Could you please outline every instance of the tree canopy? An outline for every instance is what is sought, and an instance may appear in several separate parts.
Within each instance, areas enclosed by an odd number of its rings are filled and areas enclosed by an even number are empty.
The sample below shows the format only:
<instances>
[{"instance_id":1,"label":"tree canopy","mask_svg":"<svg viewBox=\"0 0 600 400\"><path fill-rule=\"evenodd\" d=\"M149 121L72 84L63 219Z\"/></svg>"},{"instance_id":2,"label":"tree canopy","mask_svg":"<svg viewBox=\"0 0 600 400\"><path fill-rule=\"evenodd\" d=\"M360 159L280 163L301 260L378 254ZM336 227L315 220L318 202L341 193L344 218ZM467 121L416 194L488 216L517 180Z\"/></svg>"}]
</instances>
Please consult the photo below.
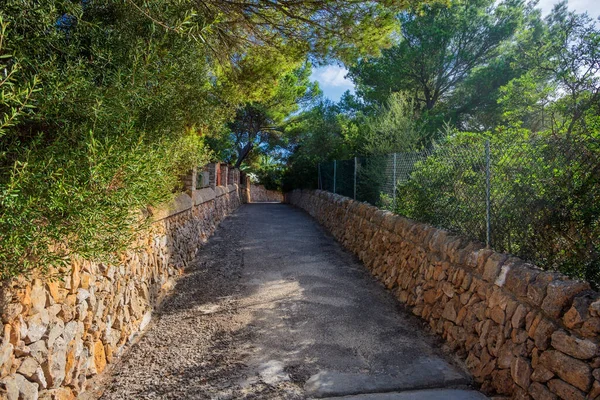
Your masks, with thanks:
<instances>
[{"instance_id":1,"label":"tree canopy","mask_svg":"<svg viewBox=\"0 0 600 400\"><path fill-rule=\"evenodd\" d=\"M306 59L321 63L334 57L347 60L375 54L390 42L389 35L395 28L393 17L403 2L308 1L134 0L40 0L5 0L0 6L0 251L3 278L49 265L67 263L72 254L93 258L108 257L126 246L148 219L140 217L139 210L169 200L179 184L179 177L192 167L229 153L224 144L231 145L232 127L257 110L264 122L258 131L245 130L247 143L266 140L268 128L276 128L309 90L306 80Z\"/></svg>"},{"instance_id":2,"label":"tree canopy","mask_svg":"<svg viewBox=\"0 0 600 400\"><path fill-rule=\"evenodd\" d=\"M266 97L262 100L246 103L237 110L235 118L228 124L237 153L234 166L238 168L254 148L262 146L274 146L281 137L284 122L289 115L298 110L301 104L309 101L318 94L318 86L309 81L311 69L309 64L287 74L274 83L271 95Z\"/></svg>"},{"instance_id":3,"label":"tree canopy","mask_svg":"<svg viewBox=\"0 0 600 400\"><path fill-rule=\"evenodd\" d=\"M509 0L498 3L491 0L455 1L449 6L435 5L423 11L409 9L400 13L397 18L400 29L396 44L384 50L381 57L362 59L350 67L349 75L357 87L357 95L368 104L383 106L392 93L403 92L415 99L417 108L433 117L444 112L443 108L450 108L459 113L470 113L477 102L469 99L475 94L480 103L484 95L493 96L497 88L508 82L514 75L510 67L510 62L503 53L503 48L523 23L526 13L526 7L523 0ZM482 82L488 90L480 91ZM462 92L460 96L452 96L458 91ZM440 119L449 118L446 112Z\"/></svg>"}]
</instances>

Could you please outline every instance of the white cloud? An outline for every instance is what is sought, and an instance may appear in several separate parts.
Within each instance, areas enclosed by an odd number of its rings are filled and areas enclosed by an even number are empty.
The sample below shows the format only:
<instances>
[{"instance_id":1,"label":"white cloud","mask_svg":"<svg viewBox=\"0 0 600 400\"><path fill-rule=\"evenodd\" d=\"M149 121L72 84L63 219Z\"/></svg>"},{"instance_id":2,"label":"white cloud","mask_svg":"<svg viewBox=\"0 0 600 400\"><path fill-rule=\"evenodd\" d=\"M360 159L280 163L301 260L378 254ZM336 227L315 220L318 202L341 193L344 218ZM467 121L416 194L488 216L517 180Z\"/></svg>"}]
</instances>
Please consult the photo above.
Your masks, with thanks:
<instances>
[{"instance_id":1,"label":"white cloud","mask_svg":"<svg viewBox=\"0 0 600 400\"><path fill-rule=\"evenodd\" d=\"M590 17L595 18L600 15L600 2L597 0L569 0L568 5L569 9L573 10L579 13L587 12ZM558 0L541 0L537 6L542 9L542 15L544 16L548 15L551 11L554 5L560 1Z\"/></svg>"},{"instance_id":2,"label":"white cloud","mask_svg":"<svg viewBox=\"0 0 600 400\"><path fill-rule=\"evenodd\" d=\"M354 87L353 83L349 80L344 77L348 72L348 70L339 66L335 65L326 66L314 69L312 73L312 79L317 80L322 88L328 87L345 88L350 89Z\"/></svg>"}]
</instances>

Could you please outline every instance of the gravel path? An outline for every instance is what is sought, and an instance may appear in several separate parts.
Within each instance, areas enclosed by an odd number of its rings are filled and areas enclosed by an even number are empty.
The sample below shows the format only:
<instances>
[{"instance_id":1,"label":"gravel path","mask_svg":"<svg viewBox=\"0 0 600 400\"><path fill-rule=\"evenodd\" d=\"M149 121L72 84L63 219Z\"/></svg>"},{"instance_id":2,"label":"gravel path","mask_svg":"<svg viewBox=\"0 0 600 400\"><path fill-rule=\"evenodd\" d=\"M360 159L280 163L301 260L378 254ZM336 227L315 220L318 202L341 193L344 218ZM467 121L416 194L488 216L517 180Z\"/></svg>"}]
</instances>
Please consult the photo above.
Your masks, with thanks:
<instances>
[{"instance_id":1,"label":"gravel path","mask_svg":"<svg viewBox=\"0 0 600 400\"><path fill-rule=\"evenodd\" d=\"M200 251L194 264L178 282L172 295L164 301L144 335L122 358L90 394L105 400L122 399L298 399L432 388L466 388L471 380L455 362L444 355L435 339L424 333L422 322L405 312L390 294L372 278L355 258L346 252L305 213L290 206L277 204L253 204L243 206L223 222L214 235Z\"/></svg>"}]
</instances>

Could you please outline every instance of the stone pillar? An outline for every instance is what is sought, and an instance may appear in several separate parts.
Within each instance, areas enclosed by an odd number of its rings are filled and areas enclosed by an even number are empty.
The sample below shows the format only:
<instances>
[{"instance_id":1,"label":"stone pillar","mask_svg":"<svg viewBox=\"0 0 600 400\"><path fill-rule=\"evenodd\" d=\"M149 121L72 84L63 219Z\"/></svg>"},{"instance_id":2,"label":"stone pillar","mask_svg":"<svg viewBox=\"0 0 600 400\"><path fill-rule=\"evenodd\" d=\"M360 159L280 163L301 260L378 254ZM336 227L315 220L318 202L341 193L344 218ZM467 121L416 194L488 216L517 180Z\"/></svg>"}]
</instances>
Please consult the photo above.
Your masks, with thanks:
<instances>
[{"instance_id":1,"label":"stone pillar","mask_svg":"<svg viewBox=\"0 0 600 400\"><path fill-rule=\"evenodd\" d=\"M220 171L218 167L218 163L211 163L206 166L209 176L209 186L214 189L218 184L218 171Z\"/></svg>"},{"instance_id":2,"label":"stone pillar","mask_svg":"<svg viewBox=\"0 0 600 400\"><path fill-rule=\"evenodd\" d=\"M203 166L197 173L196 182L196 190L200 189L205 188L210 186L210 175L209 168L210 164Z\"/></svg>"},{"instance_id":3,"label":"stone pillar","mask_svg":"<svg viewBox=\"0 0 600 400\"><path fill-rule=\"evenodd\" d=\"M251 203L252 202L251 195L251 184L250 177L246 175L244 185L245 183L246 201L247 203Z\"/></svg>"},{"instance_id":4,"label":"stone pillar","mask_svg":"<svg viewBox=\"0 0 600 400\"><path fill-rule=\"evenodd\" d=\"M220 186L227 186L228 184L228 165L226 164L221 164L220 167L220 176L221 180L220 182Z\"/></svg>"},{"instance_id":5,"label":"stone pillar","mask_svg":"<svg viewBox=\"0 0 600 400\"><path fill-rule=\"evenodd\" d=\"M238 182L236 179L236 174L238 170L230 167L229 169L228 176L228 184L237 184Z\"/></svg>"},{"instance_id":6,"label":"stone pillar","mask_svg":"<svg viewBox=\"0 0 600 400\"><path fill-rule=\"evenodd\" d=\"M216 174L217 178L216 185L218 186L222 186L222 180L223 182L221 167L221 163L217 163L216 166Z\"/></svg>"},{"instance_id":7,"label":"stone pillar","mask_svg":"<svg viewBox=\"0 0 600 400\"><path fill-rule=\"evenodd\" d=\"M185 192L191 195L191 194L195 189L196 191L197 173L197 168L195 167L191 170L184 176L182 178L184 186L184 192Z\"/></svg>"}]
</instances>

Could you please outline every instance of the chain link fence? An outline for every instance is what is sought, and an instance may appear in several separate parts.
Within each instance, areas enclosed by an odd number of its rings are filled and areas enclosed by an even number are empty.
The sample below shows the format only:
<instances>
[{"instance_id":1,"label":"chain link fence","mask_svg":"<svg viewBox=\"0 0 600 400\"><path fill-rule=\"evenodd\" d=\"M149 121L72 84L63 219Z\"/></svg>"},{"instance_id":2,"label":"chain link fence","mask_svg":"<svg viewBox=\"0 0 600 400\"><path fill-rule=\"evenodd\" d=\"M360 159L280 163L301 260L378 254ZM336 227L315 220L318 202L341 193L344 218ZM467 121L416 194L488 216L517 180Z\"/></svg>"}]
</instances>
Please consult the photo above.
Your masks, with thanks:
<instances>
[{"instance_id":1,"label":"chain link fence","mask_svg":"<svg viewBox=\"0 0 600 400\"><path fill-rule=\"evenodd\" d=\"M426 222L483 242L497 250L517 255L547 269L560 271L573 277L587 280L597 287L600 285L600 141L596 139L548 136L534 136L526 138L493 138L489 140L478 137L460 137L420 152L396 153L329 162L318 164L319 188L375 205L419 221Z\"/></svg>"}]
</instances>

